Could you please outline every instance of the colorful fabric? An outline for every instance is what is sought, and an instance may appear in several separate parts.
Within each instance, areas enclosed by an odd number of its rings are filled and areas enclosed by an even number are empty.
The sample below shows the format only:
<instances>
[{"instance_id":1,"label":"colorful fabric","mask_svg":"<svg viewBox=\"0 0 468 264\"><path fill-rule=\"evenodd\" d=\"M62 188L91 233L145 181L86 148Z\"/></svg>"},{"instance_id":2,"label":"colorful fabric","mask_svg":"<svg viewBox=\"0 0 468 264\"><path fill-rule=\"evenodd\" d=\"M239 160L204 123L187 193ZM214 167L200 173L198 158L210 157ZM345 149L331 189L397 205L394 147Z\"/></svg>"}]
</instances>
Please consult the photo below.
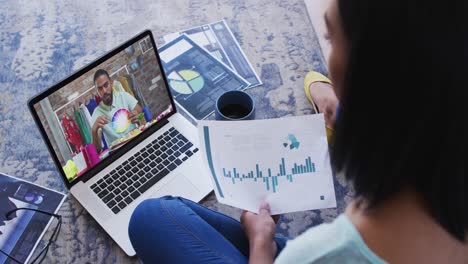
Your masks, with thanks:
<instances>
[{"instance_id":1,"label":"colorful fabric","mask_svg":"<svg viewBox=\"0 0 468 264\"><path fill-rule=\"evenodd\" d=\"M85 105L88 110L91 116L93 114L94 110L98 105L98 104L94 98L91 98L88 103L88 104Z\"/></svg>"},{"instance_id":2,"label":"colorful fabric","mask_svg":"<svg viewBox=\"0 0 468 264\"><path fill-rule=\"evenodd\" d=\"M88 144L92 141L90 132L87 128L82 117L79 109L76 109L74 112L74 116L78 126L80 132L82 137L82 143L87 144Z\"/></svg>"},{"instance_id":3,"label":"colorful fabric","mask_svg":"<svg viewBox=\"0 0 468 264\"><path fill-rule=\"evenodd\" d=\"M96 95L95 98L96 104L99 105L101 101L101 99L99 95Z\"/></svg>"},{"instance_id":4,"label":"colorful fabric","mask_svg":"<svg viewBox=\"0 0 468 264\"><path fill-rule=\"evenodd\" d=\"M83 142L86 144L90 144L92 140L91 132L92 130L92 119L90 114L87 108L83 105L81 105L79 109L81 117L82 117L84 124L86 128L86 132L89 133L91 141L89 142Z\"/></svg>"},{"instance_id":5,"label":"colorful fabric","mask_svg":"<svg viewBox=\"0 0 468 264\"><path fill-rule=\"evenodd\" d=\"M124 76L120 76L119 75L118 80L121 84L126 92L130 94L131 96L135 97L135 96L131 88L127 79L129 78Z\"/></svg>"},{"instance_id":6,"label":"colorful fabric","mask_svg":"<svg viewBox=\"0 0 468 264\"><path fill-rule=\"evenodd\" d=\"M125 90L121 83L119 81L115 80L113 82L113 90L114 94L116 92L125 92Z\"/></svg>"},{"instance_id":7,"label":"colorful fabric","mask_svg":"<svg viewBox=\"0 0 468 264\"><path fill-rule=\"evenodd\" d=\"M78 170L75 163L72 160L68 160L66 164L63 168L63 170L66 176L69 181L73 180L77 175L78 174Z\"/></svg>"},{"instance_id":8,"label":"colorful fabric","mask_svg":"<svg viewBox=\"0 0 468 264\"><path fill-rule=\"evenodd\" d=\"M81 135L79 131L79 128L75 120L67 115L66 115L62 117L61 123L64 133L64 135L66 139L71 145L74 148L75 152L78 152L82 143L82 139Z\"/></svg>"}]
</instances>

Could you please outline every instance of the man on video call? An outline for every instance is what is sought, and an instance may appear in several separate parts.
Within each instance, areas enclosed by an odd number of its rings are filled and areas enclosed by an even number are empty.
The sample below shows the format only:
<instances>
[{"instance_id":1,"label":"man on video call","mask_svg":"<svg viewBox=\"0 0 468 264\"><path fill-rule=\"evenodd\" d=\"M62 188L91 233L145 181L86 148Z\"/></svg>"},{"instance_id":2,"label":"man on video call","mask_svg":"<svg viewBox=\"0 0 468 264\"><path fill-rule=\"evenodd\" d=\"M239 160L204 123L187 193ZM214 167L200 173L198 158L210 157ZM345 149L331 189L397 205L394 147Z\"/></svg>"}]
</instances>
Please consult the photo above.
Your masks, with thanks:
<instances>
[{"instance_id":1,"label":"man on video call","mask_svg":"<svg viewBox=\"0 0 468 264\"><path fill-rule=\"evenodd\" d=\"M113 91L113 86L114 82L110 77L107 71L100 69L94 73L94 83L101 100L100 104L97 106L92 115L93 126L92 127L92 137L93 143L98 153L102 151L100 129L102 129L105 139L108 145L125 135L137 127L134 123L138 122L138 116L142 111L142 107L140 106L135 98L126 92L122 91L119 92ZM122 108L127 109L130 113L131 123L127 129L121 133L115 132L111 125L112 118L115 112Z\"/></svg>"}]
</instances>

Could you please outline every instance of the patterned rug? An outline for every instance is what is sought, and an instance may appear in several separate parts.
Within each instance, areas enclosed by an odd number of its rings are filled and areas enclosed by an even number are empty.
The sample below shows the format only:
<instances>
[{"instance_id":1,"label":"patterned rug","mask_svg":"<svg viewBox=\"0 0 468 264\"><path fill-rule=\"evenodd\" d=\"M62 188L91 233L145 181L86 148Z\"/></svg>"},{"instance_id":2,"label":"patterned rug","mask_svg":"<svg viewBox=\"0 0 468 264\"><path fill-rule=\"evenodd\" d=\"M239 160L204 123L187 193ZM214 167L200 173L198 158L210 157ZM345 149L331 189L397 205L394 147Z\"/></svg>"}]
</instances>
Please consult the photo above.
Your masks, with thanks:
<instances>
[{"instance_id":1,"label":"patterned rug","mask_svg":"<svg viewBox=\"0 0 468 264\"><path fill-rule=\"evenodd\" d=\"M303 76L310 70L327 73L318 41L302 0L176 0L166 1L132 0L120 1L58 0L26 1L6 0L0 8L0 92L0 171L61 191L67 192L53 163L27 108L28 99L85 65L142 30L150 28L156 36L207 23L225 19L265 85L248 90L256 99L257 119L309 114L314 113L302 89ZM48 253L45 263L129 263L138 262L138 258L128 258L73 197L69 196L60 211L64 218L60 237ZM330 221L343 211L346 204L351 198L349 188L342 176L338 175L335 180L338 208L295 213L282 216L278 224L278 232L290 237L295 237L311 226ZM201 203L238 219L241 211L218 203L212 193Z\"/></svg>"}]
</instances>

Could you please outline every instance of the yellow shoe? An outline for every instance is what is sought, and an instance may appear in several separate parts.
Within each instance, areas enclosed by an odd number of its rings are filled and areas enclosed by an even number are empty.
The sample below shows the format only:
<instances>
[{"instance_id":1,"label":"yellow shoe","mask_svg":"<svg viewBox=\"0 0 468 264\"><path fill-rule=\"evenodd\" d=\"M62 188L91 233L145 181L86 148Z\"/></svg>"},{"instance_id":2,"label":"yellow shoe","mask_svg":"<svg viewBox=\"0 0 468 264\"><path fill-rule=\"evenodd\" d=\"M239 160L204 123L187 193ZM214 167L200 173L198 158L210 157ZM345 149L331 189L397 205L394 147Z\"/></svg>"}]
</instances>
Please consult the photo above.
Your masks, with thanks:
<instances>
[{"instance_id":1,"label":"yellow shoe","mask_svg":"<svg viewBox=\"0 0 468 264\"><path fill-rule=\"evenodd\" d=\"M332 85L332 82L325 76L320 73L313 71L309 71L311 72L308 72L304 80L304 88L306 96L314 109L315 113L319 113L318 108L315 103L310 93L310 89L309 88L312 83L319 82L323 82ZM326 130L327 138L330 144L330 142L331 138L333 134L333 128L326 126Z\"/></svg>"}]
</instances>

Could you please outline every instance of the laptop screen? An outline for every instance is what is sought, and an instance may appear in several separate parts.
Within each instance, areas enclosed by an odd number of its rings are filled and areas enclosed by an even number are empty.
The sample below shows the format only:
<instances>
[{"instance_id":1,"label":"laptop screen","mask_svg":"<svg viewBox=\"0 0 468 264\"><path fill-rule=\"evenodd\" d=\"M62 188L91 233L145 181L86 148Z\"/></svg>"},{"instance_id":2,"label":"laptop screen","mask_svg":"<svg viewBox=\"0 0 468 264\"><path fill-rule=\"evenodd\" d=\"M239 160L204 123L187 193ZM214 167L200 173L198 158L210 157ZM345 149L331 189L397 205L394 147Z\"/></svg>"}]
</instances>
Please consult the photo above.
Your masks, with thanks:
<instances>
[{"instance_id":1,"label":"laptop screen","mask_svg":"<svg viewBox=\"0 0 468 264\"><path fill-rule=\"evenodd\" d=\"M34 108L47 137L69 183L74 181L99 163L118 152L121 147L130 142L173 111L170 95L166 85L151 35L148 33L136 38L119 49L121 50L72 80L35 104Z\"/></svg>"}]
</instances>

